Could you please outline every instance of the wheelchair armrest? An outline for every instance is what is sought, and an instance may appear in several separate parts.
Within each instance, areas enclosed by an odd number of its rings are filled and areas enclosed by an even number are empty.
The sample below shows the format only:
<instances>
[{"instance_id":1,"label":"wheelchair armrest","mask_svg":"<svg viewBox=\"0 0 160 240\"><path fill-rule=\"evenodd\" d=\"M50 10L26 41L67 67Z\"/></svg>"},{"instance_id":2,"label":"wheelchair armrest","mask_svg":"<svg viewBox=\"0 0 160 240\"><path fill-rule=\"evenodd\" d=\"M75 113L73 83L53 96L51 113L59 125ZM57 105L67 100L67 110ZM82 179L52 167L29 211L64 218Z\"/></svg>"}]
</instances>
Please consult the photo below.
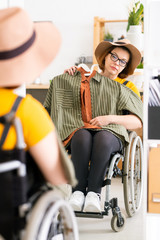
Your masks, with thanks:
<instances>
[{"instance_id":1,"label":"wheelchair armrest","mask_svg":"<svg viewBox=\"0 0 160 240\"><path fill-rule=\"evenodd\" d=\"M128 131L129 133L130 135L131 133L132 132L134 131L134 133L135 131L137 135L140 136L141 139L143 139L143 126L142 128L134 129L132 131Z\"/></svg>"},{"instance_id":2,"label":"wheelchair armrest","mask_svg":"<svg viewBox=\"0 0 160 240\"><path fill-rule=\"evenodd\" d=\"M15 160L11 161L2 163L0 163L0 173L1 173L14 170L20 168L21 164L21 162L17 160Z\"/></svg>"}]
</instances>

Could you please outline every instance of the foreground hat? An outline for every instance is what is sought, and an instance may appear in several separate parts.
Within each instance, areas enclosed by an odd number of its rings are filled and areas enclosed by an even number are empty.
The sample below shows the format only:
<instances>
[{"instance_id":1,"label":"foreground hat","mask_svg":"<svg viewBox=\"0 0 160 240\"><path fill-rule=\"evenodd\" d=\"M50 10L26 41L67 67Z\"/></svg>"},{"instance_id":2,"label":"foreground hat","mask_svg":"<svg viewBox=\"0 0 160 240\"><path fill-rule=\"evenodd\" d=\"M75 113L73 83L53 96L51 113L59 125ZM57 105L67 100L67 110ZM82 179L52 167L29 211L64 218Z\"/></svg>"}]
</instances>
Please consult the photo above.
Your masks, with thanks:
<instances>
[{"instance_id":1,"label":"foreground hat","mask_svg":"<svg viewBox=\"0 0 160 240\"><path fill-rule=\"evenodd\" d=\"M13 7L1 10L0 11L0 87L15 86L20 85L25 82L32 82L42 73L45 68L49 65L56 55L59 49L60 45L60 35L56 27L50 22L41 22L33 23L27 13L22 9L18 7Z\"/></svg>"},{"instance_id":2,"label":"foreground hat","mask_svg":"<svg viewBox=\"0 0 160 240\"><path fill-rule=\"evenodd\" d=\"M104 41L100 42L95 51L95 55L98 63L99 65L99 61L101 57L104 53L106 51L111 47L113 46L118 47L122 47L122 46L126 48L130 51L132 57L131 60L130 65L132 74L137 66L138 66L141 61L142 56L141 55L140 51L133 45L132 45L128 39L124 39L114 42Z\"/></svg>"}]
</instances>

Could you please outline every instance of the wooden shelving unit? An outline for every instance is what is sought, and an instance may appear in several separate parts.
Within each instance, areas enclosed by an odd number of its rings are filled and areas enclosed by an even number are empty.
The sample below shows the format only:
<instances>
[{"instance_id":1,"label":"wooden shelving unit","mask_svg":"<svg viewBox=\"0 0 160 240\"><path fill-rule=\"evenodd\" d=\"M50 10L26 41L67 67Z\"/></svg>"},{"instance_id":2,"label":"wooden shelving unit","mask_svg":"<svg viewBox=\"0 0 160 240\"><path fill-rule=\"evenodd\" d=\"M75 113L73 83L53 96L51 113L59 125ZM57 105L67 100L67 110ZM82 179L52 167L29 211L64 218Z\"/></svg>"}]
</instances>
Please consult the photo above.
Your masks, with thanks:
<instances>
[{"instance_id":1,"label":"wooden shelving unit","mask_svg":"<svg viewBox=\"0 0 160 240\"><path fill-rule=\"evenodd\" d=\"M94 29L93 44L93 64L96 64L97 62L95 58L94 53L95 49L100 42L104 39L105 28L105 24L108 23L126 22L129 20L107 20L104 18L100 18L96 16L95 18L94 16Z\"/></svg>"},{"instance_id":2,"label":"wooden shelving unit","mask_svg":"<svg viewBox=\"0 0 160 240\"><path fill-rule=\"evenodd\" d=\"M26 84L26 89L48 89L49 88L49 84L28 84L27 86Z\"/></svg>"}]
</instances>

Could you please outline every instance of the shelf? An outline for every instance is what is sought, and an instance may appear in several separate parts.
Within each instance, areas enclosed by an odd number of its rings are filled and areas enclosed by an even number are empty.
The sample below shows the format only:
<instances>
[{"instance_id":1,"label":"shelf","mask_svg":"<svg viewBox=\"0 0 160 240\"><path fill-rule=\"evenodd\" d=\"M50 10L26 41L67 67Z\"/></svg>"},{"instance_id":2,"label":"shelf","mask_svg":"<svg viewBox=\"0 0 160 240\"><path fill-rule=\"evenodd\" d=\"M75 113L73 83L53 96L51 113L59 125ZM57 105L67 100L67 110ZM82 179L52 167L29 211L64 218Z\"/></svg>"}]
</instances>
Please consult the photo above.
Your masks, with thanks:
<instances>
[{"instance_id":1,"label":"shelf","mask_svg":"<svg viewBox=\"0 0 160 240\"><path fill-rule=\"evenodd\" d=\"M29 84L31 85L26 85L26 89L48 89L49 88L49 84Z\"/></svg>"},{"instance_id":2,"label":"shelf","mask_svg":"<svg viewBox=\"0 0 160 240\"><path fill-rule=\"evenodd\" d=\"M104 37L105 29L105 24L108 23L113 23L124 22L128 22L128 20L107 20L104 18L100 18L96 16L95 18L94 16L94 32L93 47L93 64L96 64L97 63L96 59L94 55L95 50L98 44L102 41L103 41Z\"/></svg>"}]
</instances>

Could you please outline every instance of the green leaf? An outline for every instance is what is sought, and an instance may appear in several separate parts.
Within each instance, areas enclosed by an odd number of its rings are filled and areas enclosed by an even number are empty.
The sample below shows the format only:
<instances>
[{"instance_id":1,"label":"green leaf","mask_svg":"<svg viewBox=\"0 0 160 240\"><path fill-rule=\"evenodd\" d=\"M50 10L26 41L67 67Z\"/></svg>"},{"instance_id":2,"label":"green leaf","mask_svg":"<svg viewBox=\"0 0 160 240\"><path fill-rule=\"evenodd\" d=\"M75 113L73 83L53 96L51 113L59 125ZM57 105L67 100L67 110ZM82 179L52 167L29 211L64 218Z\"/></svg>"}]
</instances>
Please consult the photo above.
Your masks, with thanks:
<instances>
[{"instance_id":1,"label":"green leaf","mask_svg":"<svg viewBox=\"0 0 160 240\"><path fill-rule=\"evenodd\" d=\"M131 24L132 25L139 25L140 23L143 19L143 13L144 7L142 3L141 4L139 0L138 3L137 1L133 7L132 11L129 12L128 23L127 28L127 32L129 29Z\"/></svg>"}]
</instances>

